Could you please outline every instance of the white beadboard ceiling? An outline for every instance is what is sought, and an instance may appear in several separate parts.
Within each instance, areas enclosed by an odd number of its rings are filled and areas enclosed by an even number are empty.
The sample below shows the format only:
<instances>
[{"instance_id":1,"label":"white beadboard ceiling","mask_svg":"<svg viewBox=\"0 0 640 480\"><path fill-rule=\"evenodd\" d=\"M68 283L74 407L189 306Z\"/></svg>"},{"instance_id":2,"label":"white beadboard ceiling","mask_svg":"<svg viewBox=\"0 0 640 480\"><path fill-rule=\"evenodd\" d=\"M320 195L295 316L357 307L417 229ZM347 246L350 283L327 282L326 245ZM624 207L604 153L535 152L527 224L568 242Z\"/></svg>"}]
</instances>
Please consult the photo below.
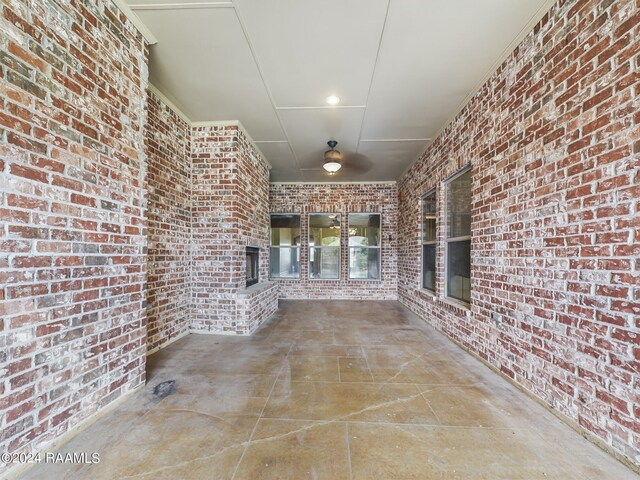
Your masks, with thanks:
<instances>
[{"instance_id":1,"label":"white beadboard ceiling","mask_svg":"<svg viewBox=\"0 0 640 480\"><path fill-rule=\"evenodd\" d=\"M127 0L130 7L159 42L151 47L150 81L193 122L240 120L272 166L271 181L387 181L396 179L453 117L487 77L552 5L554 0L246 0L221 1L191 0ZM322 169L323 155L328 139L338 140L344 167L334 176L327 176ZM324 103L328 95L338 95L342 102L335 108Z\"/></svg>"}]
</instances>

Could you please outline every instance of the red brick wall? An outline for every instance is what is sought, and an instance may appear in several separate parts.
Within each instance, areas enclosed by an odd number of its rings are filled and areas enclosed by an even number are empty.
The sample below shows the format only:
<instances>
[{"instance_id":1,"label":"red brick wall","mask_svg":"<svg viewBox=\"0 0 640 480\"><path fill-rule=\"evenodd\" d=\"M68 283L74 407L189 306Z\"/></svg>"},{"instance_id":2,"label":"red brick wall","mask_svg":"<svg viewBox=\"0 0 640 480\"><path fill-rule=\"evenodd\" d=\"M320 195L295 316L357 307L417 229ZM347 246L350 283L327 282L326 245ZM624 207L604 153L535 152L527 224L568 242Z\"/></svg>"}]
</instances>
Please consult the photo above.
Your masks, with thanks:
<instances>
[{"instance_id":1,"label":"red brick wall","mask_svg":"<svg viewBox=\"0 0 640 480\"><path fill-rule=\"evenodd\" d=\"M275 280L279 285L281 298L303 298L376 299L397 299L397 217L398 213L397 188L395 183L357 183L315 184L277 183L270 185L270 210L274 213L301 213L301 241L300 280ZM362 280L349 280L348 265L348 241L347 214L356 212L382 213L381 240L381 280L376 281ZM310 280L308 274L308 213L341 213L341 275L339 280Z\"/></svg>"},{"instance_id":2,"label":"red brick wall","mask_svg":"<svg viewBox=\"0 0 640 480\"><path fill-rule=\"evenodd\" d=\"M238 138L237 177L238 188L237 195L237 217L241 250L244 257L246 246L260 247L260 281L266 281L268 277L269 229L269 167L245 134L241 131ZM245 272L245 261L243 256L242 265L239 273L241 285L246 285Z\"/></svg>"},{"instance_id":3,"label":"red brick wall","mask_svg":"<svg viewBox=\"0 0 640 480\"><path fill-rule=\"evenodd\" d=\"M564 1L558 2L398 183L404 198L399 207L399 298L440 330L497 367L508 376L608 444L615 451L640 465L640 346L639 231L640 79L640 15L638 1ZM472 164L472 299L470 313L420 291L420 195L437 185L441 223L443 192L441 181L468 163ZM443 238L440 230L438 296L443 292ZM492 321L494 311L503 316L501 322Z\"/></svg>"},{"instance_id":4,"label":"red brick wall","mask_svg":"<svg viewBox=\"0 0 640 480\"><path fill-rule=\"evenodd\" d=\"M192 330L202 332L224 332L246 334L252 329L243 321L239 321L235 295L238 290L245 288L245 250L247 245L261 247L260 281L267 280L267 263L265 255L268 238L268 166L257 153L244 133L235 125L207 127L194 127L192 131L192 244L193 303Z\"/></svg>"},{"instance_id":5,"label":"red brick wall","mask_svg":"<svg viewBox=\"0 0 640 480\"><path fill-rule=\"evenodd\" d=\"M24 452L40 448L143 382L146 345L144 290L146 260L143 128L145 120L146 48L141 37L111 1L80 2L4 0L0 3L0 325L0 358L2 374L0 385L0 452Z\"/></svg>"},{"instance_id":6,"label":"red brick wall","mask_svg":"<svg viewBox=\"0 0 640 480\"><path fill-rule=\"evenodd\" d=\"M238 185L236 205L241 262L238 272L240 287L235 297L236 333L250 334L275 313L278 307L278 296L277 285L270 286L253 295L238 295L246 285L245 270L246 272L245 250L246 246L259 247L260 251L259 282L263 283L268 281L269 230L269 166L244 133L240 131L238 137L237 175L236 180Z\"/></svg>"},{"instance_id":7,"label":"red brick wall","mask_svg":"<svg viewBox=\"0 0 640 480\"><path fill-rule=\"evenodd\" d=\"M235 294L236 306L236 316L239 327L239 333L244 334L251 334L263 323L270 319L278 311L278 285L273 282L262 282L250 287L243 292L239 291Z\"/></svg>"},{"instance_id":8,"label":"red brick wall","mask_svg":"<svg viewBox=\"0 0 640 480\"><path fill-rule=\"evenodd\" d=\"M191 280L190 262L191 212L190 198L191 186L190 125L186 122L153 93L149 91L147 101L147 124L145 130L145 143L148 165L148 245L147 274L148 305L147 314L147 349L152 352L164 346L168 342L188 333L190 320Z\"/></svg>"}]
</instances>

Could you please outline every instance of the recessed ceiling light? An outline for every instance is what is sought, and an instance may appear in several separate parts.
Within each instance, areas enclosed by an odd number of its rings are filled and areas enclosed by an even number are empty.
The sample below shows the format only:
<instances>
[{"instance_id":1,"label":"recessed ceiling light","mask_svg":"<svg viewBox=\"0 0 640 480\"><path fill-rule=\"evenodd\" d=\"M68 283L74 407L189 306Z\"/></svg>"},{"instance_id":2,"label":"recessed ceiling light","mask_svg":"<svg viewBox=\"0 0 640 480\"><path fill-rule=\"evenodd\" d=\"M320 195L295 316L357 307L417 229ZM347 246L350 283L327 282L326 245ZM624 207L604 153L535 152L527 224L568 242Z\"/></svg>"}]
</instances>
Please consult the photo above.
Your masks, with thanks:
<instances>
[{"instance_id":1,"label":"recessed ceiling light","mask_svg":"<svg viewBox=\"0 0 640 480\"><path fill-rule=\"evenodd\" d=\"M330 105L336 105L340 103L340 99L338 96L334 95L331 95L326 98L326 103Z\"/></svg>"}]
</instances>

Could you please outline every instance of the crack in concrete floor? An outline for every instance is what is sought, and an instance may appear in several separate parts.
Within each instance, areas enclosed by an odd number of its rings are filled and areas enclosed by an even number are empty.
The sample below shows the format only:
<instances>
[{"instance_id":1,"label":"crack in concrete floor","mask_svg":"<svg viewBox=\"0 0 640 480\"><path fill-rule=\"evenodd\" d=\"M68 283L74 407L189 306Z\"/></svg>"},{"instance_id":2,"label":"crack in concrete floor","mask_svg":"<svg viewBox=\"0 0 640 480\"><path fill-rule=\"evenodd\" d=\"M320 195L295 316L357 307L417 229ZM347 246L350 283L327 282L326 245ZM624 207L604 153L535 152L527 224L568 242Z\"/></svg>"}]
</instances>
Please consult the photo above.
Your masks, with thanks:
<instances>
[{"instance_id":1,"label":"crack in concrete floor","mask_svg":"<svg viewBox=\"0 0 640 480\"><path fill-rule=\"evenodd\" d=\"M302 310L297 302L284 302L278 315L253 338L240 338L190 335L149 357L150 378L178 379L175 394L153 403L150 384L118 409L71 440L61 451L95 448L104 453L104 461L97 465L37 465L24 478L177 478L283 478L379 478L382 471L386 478L458 478L468 458L480 478L523 479L549 477L586 480L636 480L640 478L560 423L557 419L426 325L411 324L411 315L395 302L332 302L331 323L339 316L344 330L340 339L359 338L360 344L337 343L334 326L328 331L305 328L307 317L316 326L323 318L309 315L320 302L306 302ZM340 369L339 357L362 358L373 376L370 382L313 381L318 365L314 351L335 359L336 368ZM435 371L437 383L416 382L416 377L397 383L398 378L423 369ZM292 381L286 360L294 349L302 376L309 381ZM489 421L487 426L455 425L450 419L465 414L470 420ZM286 320L294 340L284 341L277 334L278 320ZM403 328L403 334L385 344L376 343L393 331L393 325ZM131 452L146 445L149 452L166 452L162 459L145 457L145 452ZM366 308L381 325L367 325L362 312ZM485 444L492 438L500 439L499 450L488 453L494 446ZM359 354L343 355L350 347L357 347ZM404 415L405 422L394 421L396 414ZM383 362L397 359L391 369ZM288 385L288 390L275 390L279 385ZM393 374L379 375L387 367ZM354 402L350 412L344 401ZM561 451L572 451L570 460ZM207 453L208 441L215 451ZM564 449L554 447L561 441Z\"/></svg>"}]
</instances>

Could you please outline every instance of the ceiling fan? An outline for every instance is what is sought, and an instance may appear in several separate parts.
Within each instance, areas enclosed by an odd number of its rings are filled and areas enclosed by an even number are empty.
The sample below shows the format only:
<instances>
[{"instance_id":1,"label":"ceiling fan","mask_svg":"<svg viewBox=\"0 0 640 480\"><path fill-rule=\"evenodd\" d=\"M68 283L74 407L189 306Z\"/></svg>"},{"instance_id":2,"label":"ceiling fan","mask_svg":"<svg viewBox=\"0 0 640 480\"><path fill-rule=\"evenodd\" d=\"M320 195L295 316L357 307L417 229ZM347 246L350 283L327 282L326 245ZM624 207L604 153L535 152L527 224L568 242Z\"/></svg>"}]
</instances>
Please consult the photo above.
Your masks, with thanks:
<instances>
[{"instance_id":1,"label":"ceiling fan","mask_svg":"<svg viewBox=\"0 0 640 480\"><path fill-rule=\"evenodd\" d=\"M323 167L326 172L330 175L334 175L342 166L341 162L342 158L341 152L335 149L338 142L334 140L327 141L327 143L330 148L330 150L324 152L324 162Z\"/></svg>"},{"instance_id":2,"label":"ceiling fan","mask_svg":"<svg viewBox=\"0 0 640 480\"><path fill-rule=\"evenodd\" d=\"M339 144L336 140L331 140L326 143L331 148L324 152L324 162L321 168L301 168L300 171L322 171L331 176L335 175L340 170L359 170L354 166L344 165L343 162L342 153L334 148Z\"/></svg>"}]
</instances>

